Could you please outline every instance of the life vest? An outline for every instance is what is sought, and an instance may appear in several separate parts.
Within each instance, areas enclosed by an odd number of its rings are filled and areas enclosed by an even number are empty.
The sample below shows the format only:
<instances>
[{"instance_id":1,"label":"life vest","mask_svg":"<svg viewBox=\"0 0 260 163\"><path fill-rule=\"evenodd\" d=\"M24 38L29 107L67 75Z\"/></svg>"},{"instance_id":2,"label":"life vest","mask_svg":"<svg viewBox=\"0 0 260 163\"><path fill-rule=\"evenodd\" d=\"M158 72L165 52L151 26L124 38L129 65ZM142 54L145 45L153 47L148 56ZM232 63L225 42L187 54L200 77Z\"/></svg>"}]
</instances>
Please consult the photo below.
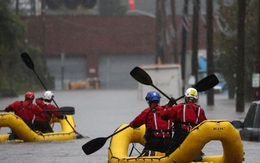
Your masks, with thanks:
<instances>
[{"instance_id":1,"label":"life vest","mask_svg":"<svg viewBox=\"0 0 260 163\"><path fill-rule=\"evenodd\" d=\"M27 123L29 123L33 120L34 116L33 111L32 113L32 108L31 104L33 103L29 102L25 107L23 101L20 102L20 106L15 112L15 114L20 117Z\"/></svg>"},{"instance_id":2,"label":"life vest","mask_svg":"<svg viewBox=\"0 0 260 163\"><path fill-rule=\"evenodd\" d=\"M171 137L171 131L172 133L171 127L172 125L171 120L166 121L162 119L160 115L160 111L155 108L159 106L154 106L156 107L151 108L147 114L146 119L146 126L148 126L147 123L149 114L152 114L152 127L148 128L147 131L150 136L161 137Z\"/></svg>"},{"instance_id":3,"label":"life vest","mask_svg":"<svg viewBox=\"0 0 260 163\"><path fill-rule=\"evenodd\" d=\"M189 132L197 125L200 123L200 119L199 118L202 110L201 110L200 106L199 106L195 104L194 105L188 104L184 104L180 110L178 114L179 119L179 123L178 121L175 126L177 131L178 129Z\"/></svg>"}]
</instances>

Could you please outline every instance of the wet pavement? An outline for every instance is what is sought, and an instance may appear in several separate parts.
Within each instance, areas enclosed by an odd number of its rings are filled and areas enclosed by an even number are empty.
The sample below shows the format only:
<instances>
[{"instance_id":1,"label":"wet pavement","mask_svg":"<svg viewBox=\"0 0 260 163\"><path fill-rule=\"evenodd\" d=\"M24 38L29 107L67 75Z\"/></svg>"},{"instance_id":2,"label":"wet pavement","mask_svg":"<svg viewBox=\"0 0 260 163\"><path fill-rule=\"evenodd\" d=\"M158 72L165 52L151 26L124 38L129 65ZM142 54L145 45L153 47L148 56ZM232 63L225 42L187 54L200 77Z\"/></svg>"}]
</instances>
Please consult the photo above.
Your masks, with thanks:
<instances>
[{"instance_id":1,"label":"wet pavement","mask_svg":"<svg viewBox=\"0 0 260 163\"><path fill-rule=\"evenodd\" d=\"M78 133L82 134L86 138L60 142L53 141L26 143L0 143L0 153L1 163L12 163L16 162L33 163L62 163L107 163L108 147L110 139L109 138L103 148L90 155L85 155L81 148L81 146L90 140L99 137L106 137L112 134L116 128L123 124L128 123L145 108L147 107L146 102L138 100L137 95L137 90L78 90L74 91L54 91L56 103L60 106L74 106L76 111L74 118ZM203 94L199 96L199 103L206 113L207 118L212 120L221 119L230 120L244 118L251 103L245 103L245 112L241 113L237 113L235 107L235 100L229 100L226 95L215 95L215 106L207 106L206 95ZM260 143L254 142L243 141L246 163L258 163L260 159L259 150L260 152ZM204 147L203 152L209 155L218 154L222 154L222 149L220 141L212 141ZM10 98L0 99L1 110L10 103L16 100L23 100L23 96L19 96L18 98ZM0 133L5 133L10 130L6 128L2 128ZM55 131L59 131L60 129L57 123L54 128ZM40 97L43 92L37 92L35 97ZM162 100L161 104L166 103L168 100ZM141 151L141 147L138 147Z\"/></svg>"}]
</instances>

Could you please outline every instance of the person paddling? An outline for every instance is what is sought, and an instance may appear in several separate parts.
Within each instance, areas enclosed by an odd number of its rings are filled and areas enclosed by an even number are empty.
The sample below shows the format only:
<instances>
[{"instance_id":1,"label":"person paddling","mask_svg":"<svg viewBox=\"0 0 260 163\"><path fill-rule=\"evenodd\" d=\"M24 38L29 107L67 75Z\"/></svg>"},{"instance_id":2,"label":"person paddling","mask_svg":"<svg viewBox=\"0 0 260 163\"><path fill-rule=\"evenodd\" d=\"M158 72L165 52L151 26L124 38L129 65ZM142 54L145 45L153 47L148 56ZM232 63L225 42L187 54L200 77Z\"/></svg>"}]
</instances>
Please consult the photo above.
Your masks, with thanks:
<instances>
[{"instance_id":1,"label":"person paddling","mask_svg":"<svg viewBox=\"0 0 260 163\"><path fill-rule=\"evenodd\" d=\"M144 124L145 124L146 128L146 132L144 137L146 141L145 146L141 155L143 156L154 155L156 151L162 152L163 154L168 147L169 141L171 137L171 127L172 123L171 120L166 121L162 120L160 115L161 111L165 108L159 105L161 97L159 93L156 91L151 91L149 92L148 92L145 98L149 106L149 107L145 109L130 123L130 127L135 128L137 128Z\"/></svg>"},{"instance_id":2,"label":"person paddling","mask_svg":"<svg viewBox=\"0 0 260 163\"><path fill-rule=\"evenodd\" d=\"M60 119L64 119L66 117L55 110L59 110L58 109L55 105L51 104L52 101L54 97L54 94L51 92L53 91L46 91L43 95L43 97L37 98L36 101L37 106L39 106L43 111L44 112L40 115L36 116L34 122L34 126L35 130L42 131L40 132L45 133L54 132L52 128L49 123L53 115L58 118ZM45 110L54 110L50 112L51 111L46 112Z\"/></svg>"},{"instance_id":3,"label":"person paddling","mask_svg":"<svg viewBox=\"0 0 260 163\"><path fill-rule=\"evenodd\" d=\"M168 121L170 118L174 124L173 130L174 134L174 135L169 146L169 148L166 152L166 155L169 155L177 149L185 139L193 128L200 123L208 119L206 117L204 110L198 105L194 103L198 100L198 94L196 89L192 88L188 88L185 93L185 103L181 103L176 105L171 106L173 107L167 107L167 105L165 110L161 112L161 115L162 119ZM194 161L200 161L202 160L201 156Z\"/></svg>"},{"instance_id":4,"label":"person paddling","mask_svg":"<svg viewBox=\"0 0 260 163\"><path fill-rule=\"evenodd\" d=\"M5 109L6 112L13 112L18 116L33 130L34 130L33 122L32 122L35 116L37 115L41 115L42 111L42 109L34 104L33 105L33 101L35 97L35 96L33 92L28 91L25 95L25 100L23 101L16 101L13 103L7 106ZM10 135L9 136L9 140L18 139L20 138L12 131Z\"/></svg>"}]
</instances>

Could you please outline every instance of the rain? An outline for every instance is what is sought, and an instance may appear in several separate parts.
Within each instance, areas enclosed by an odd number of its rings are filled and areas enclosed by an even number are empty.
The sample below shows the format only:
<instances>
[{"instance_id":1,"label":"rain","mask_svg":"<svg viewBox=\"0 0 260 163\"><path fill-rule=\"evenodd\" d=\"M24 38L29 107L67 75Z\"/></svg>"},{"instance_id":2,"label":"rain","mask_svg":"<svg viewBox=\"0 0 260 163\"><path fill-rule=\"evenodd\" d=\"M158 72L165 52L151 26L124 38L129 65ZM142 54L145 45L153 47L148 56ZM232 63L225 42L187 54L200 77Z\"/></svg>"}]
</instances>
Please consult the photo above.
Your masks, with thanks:
<instances>
[{"instance_id":1,"label":"rain","mask_svg":"<svg viewBox=\"0 0 260 163\"><path fill-rule=\"evenodd\" d=\"M161 89L162 105L168 102L167 96L177 98L182 97L186 89L193 86L208 75L215 74L219 81L217 85L209 89L199 92L198 104L205 110L206 115L209 120L238 120L243 122L253 101L258 101L260 88L259 44L260 36L259 1L254 0L248 1L192 0L9 0L0 2L0 99L1 113L11 102L24 100L24 94L28 91L34 92L36 97L41 97L46 90L51 90L54 94L54 99L58 106L70 106L75 108L74 120L76 125L76 131L85 138L66 141L12 142L0 142L0 149L1 163L17 162L36 163L51 162L74 162L101 163L108 162L108 151L110 140L109 138L102 148L90 155L86 155L82 149L83 145L92 139L109 136L119 127L124 124L129 124L147 105L145 98L147 91ZM242 140L244 151L244 162L249 163L259 162L259 139L255 141ZM134 79L130 72L137 66L143 68L150 76L153 83L146 85ZM218 141L212 141L205 145L203 152L207 155L223 155L222 143ZM21 58L21 53L27 53L33 61L33 67L28 66ZM137 155L144 148L137 143L132 155ZM0 134L5 134L11 132L9 127L1 127ZM57 132L62 130L58 123L54 123L53 128ZM165 67L171 68L169 72L164 71ZM183 98L179 98L178 103L183 102Z\"/></svg>"}]
</instances>

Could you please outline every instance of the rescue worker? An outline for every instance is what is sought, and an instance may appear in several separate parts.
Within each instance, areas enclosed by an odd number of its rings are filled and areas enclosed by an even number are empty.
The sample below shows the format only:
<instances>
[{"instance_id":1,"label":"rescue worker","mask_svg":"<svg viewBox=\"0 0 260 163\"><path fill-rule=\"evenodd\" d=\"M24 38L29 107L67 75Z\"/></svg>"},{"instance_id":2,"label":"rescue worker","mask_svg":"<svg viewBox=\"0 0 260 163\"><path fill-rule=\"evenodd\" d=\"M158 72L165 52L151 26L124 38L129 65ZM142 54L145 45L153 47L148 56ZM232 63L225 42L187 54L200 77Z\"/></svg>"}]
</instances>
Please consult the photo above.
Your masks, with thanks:
<instances>
[{"instance_id":1,"label":"rescue worker","mask_svg":"<svg viewBox=\"0 0 260 163\"><path fill-rule=\"evenodd\" d=\"M36 116L34 122L34 126L35 130L42 131L40 132L45 133L54 132L51 126L50 125L50 121L52 117L52 115L56 116L57 118L62 119L66 117L55 110L59 110L58 109L55 105L51 104L52 101L54 97L54 95L51 91L47 91L42 95L44 96L36 99L36 103L43 111L44 112L40 115ZM47 110L49 111L44 111ZM53 111L50 111L51 110Z\"/></svg>"},{"instance_id":2,"label":"rescue worker","mask_svg":"<svg viewBox=\"0 0 260 163\"><path fill-rule=\"evenodd\" d=\"M33 101L35 97L35 96L33 92L28 91L25 95L25 100L23 101L16 101L13 103L7 106L5 109L6 112L14 112L14 114L18 116L34 131L33 122L35 115L39 115L42 113L42 109L34 104L33 105ZM12 131L9 137L9 140L18 139L20 138Z\"/></svg>"},{"instance_id":3,"label":"rescue worker","mask_svg":"<svg viewBox=\"0 0 260 163\"><path fill-rule=\"evenodd\" d=\"M185 103L181 103L165 109L161 114L162 119L167 120L167 122L170 118L174 124L173 128L174 134L174 135L169 146L169 148L166 152L166 155L169 155L177 149L185 139L193 128L200 123L206 120L207 120L204 111L199 105L195 104L198 98L198 94L196 89L192 88L188 88L185 93ZM196 161L202 160L201 155L198 159L200 160L193 160Z\"/></svg>"},{"instance_id":4,"label":"rescue worker","mask_svg":"<svg viewBox=\"0 0 260 163\"><path fill-rule=\"evenodd\" d=\"M168 146L171 136L171 128L172 124L171 120L166 121L162 120L160 114L163 109L163 107L159 105L160 101L160 94L156 91L150 91L145 98L149 106L149 107L143 110L129 125L133 128L137 128L144 124L145 124L146 128L146 132L144 138L146 141L143 151L140 156L144 156L155 155L155 151L164 152L168 148L167 144Z\"/></svg>"}]
</instances>

